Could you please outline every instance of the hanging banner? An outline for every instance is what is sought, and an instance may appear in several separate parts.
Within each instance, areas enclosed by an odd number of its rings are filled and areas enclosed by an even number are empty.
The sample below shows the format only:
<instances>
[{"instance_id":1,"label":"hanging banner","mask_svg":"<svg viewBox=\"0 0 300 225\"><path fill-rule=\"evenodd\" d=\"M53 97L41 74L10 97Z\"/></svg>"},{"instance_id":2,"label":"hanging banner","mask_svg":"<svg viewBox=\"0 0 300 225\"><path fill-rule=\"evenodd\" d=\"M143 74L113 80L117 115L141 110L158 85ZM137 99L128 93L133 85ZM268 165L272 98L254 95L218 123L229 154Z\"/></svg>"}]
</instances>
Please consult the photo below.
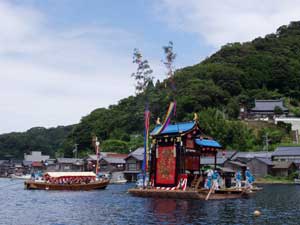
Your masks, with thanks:
<instances>
[{"instance_id":1,"label":"hanging banner","mask_svg":"<svg viewBox=\"0 0 300 225\"><path fill-rule=\"evenodd\" d=\"M156 174L156 184L163 185L175 185L176 167L176 149L174 145L169 145L171 146L159 146L157 150Z\"/></svg>"}]
</instances>

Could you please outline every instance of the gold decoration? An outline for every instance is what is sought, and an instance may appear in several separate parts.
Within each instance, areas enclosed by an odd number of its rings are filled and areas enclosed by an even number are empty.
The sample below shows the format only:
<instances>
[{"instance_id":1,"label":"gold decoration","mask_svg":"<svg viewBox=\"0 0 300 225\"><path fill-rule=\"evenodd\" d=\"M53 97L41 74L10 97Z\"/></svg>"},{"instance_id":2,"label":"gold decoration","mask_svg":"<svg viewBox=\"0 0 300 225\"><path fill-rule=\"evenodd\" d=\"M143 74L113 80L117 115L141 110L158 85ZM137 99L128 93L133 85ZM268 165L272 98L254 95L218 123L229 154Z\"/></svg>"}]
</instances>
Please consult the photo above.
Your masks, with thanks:
<instances>
[{"instance_id":1,"label":"gold decoration","mask_svg":"<svg viewBox=\"0 0 300 225\"><path fill-rule=\"evenodd\" d=\"M194 113L194 119L192 120L197 121L199 120L198 114L196 113Z\"/></svg>"},{"instance_id":2,"label":"gold decoration","mask_svg":"<svg viewBox=\"0 0 300 225\"><path fill-rule=\"evenodd\" d=\"M157 126L158 125L161 125L160 118L158 117L156 121Z\"/></svg>"}]
</instances>

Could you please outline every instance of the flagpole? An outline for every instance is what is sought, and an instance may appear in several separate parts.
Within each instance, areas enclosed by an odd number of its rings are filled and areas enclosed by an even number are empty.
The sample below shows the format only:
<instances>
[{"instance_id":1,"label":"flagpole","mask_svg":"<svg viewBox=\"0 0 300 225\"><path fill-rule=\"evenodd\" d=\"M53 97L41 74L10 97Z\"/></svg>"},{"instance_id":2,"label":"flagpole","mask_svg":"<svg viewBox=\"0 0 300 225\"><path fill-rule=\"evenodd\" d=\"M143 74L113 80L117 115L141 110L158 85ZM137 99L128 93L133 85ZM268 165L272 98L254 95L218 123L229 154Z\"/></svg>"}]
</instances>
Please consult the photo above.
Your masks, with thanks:
<instances>
[{"instance_id":1,"label":"flagpole","mask_svg":"<svg viewBox=\"0 0 300 225\"><path fill-rule=\"evenodd\" d=\"M143 188L147 187L146 186L146 178L148 167L148 162L149 144L149 129L150 111L148 109L148 105L147 103L146 108L144 115L145 124L144 133L144 152L143 169Z\"/></svg>"},{"instance_id":2,"label":"flagpole","mask_svg":"<svg viewBox=\"0 0 300 225\"><path fill-rule=\"evenodd\" d=\"M95 139L96 157L97 155L96 166L96 171L95 169L96 175L97 175L99 171L99 162L100 154L99 149L100 141L99 143L97 136Z\"/></svg>"}]
</instances>

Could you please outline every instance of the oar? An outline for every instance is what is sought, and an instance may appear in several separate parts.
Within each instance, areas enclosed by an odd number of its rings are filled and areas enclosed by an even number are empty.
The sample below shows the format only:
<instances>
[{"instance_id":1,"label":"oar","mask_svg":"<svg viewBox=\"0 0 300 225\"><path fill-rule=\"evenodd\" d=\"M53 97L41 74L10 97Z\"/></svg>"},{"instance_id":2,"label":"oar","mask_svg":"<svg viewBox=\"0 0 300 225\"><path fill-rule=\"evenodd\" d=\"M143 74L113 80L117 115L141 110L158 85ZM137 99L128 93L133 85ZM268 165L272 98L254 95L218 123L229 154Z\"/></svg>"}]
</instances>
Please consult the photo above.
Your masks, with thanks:
<instances>
[{"instance_id":1,"label":"oar","mask_svg":"<svg viewBox=\"0 0 300 225\"><path fill-rule=\"evenodd\" d=\"M214 189L214 185L215 187L214 182L210 190L205 199L206 200L208 200L211 194Z\"/></svg>"}]
</instances>

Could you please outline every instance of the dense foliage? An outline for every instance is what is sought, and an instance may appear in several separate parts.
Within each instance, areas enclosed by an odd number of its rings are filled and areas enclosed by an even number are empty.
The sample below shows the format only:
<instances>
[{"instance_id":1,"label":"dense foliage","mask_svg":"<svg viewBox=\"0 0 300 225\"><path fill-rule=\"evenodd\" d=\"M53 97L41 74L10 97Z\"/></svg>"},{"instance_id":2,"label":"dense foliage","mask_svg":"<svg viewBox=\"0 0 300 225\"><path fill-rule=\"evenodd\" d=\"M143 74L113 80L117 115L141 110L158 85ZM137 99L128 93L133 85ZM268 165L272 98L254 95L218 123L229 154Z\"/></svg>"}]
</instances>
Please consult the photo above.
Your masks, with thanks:
<instances>
[{"instance_id":1,"label":"dense foliage","mask_svg":"<svg viewBox=\"0 0 300 225\"><path fill-rule=\"evenodd\" d=\"M270 139L270 145L273 146L278 143L291 141L289 129L283 127L253 126L237 120L239 113L240 104L244 104L249 108L253 106L254 99L267 99L284 98L286 104L295 115L300 115L299 105L300 91L300 22L293 22L286 26L282 26L273 34L268 34L264 38L260 37L250 42L242 43L233 43L225 45L217 52L199 64L181 69L175 72L174 78L156 82L155 84L151 81L147 82L147 87L142 87L144 91L136 95L120 100L117 105L112 105L107 108L99 108L82 118L79 124L75 125L62 145L56 147L61 147L66 155L72 155L72 148L76 142L80 151L91 151L92 147L91 140L93 135L97 135L103 144L102 149L126 152L136 146L142 145L143 123L146 95L149 104L152 128L157 117L162 118L171 99L175 98L177 102L177 115L172 122L191 120L194 112L199 113L200 123L206 133L214 137L229 149L250 150L261 150L264 142L263 136L268 134ZM30 140L17 140L13 133L0 138L1 155L8 153L14 155L33 148ZM176 91L170 88L171 81L175 83ZM13 138L13 144L3 146ZM280 109L276 109L276 113L280 113Z\"/></svg>"},{"instance_id":2,"label":"dense foliage","mask_svg":"<svg viewBox=\"0 0 300 225\"><path fill-rule=\"evenodd\" d=\"M22 159L24 153L30 153L30 151L41 151L45 154L49 154L53 157L56 151L62 150L63 145L64 141L71 131L73 127L71 126L58 126L60 127L45 129L47 128L39 127L32 128L26 132L17 132L6 134L0 135L0 159L7 158L17 158Z\"/></svg>"}]
</instances>

